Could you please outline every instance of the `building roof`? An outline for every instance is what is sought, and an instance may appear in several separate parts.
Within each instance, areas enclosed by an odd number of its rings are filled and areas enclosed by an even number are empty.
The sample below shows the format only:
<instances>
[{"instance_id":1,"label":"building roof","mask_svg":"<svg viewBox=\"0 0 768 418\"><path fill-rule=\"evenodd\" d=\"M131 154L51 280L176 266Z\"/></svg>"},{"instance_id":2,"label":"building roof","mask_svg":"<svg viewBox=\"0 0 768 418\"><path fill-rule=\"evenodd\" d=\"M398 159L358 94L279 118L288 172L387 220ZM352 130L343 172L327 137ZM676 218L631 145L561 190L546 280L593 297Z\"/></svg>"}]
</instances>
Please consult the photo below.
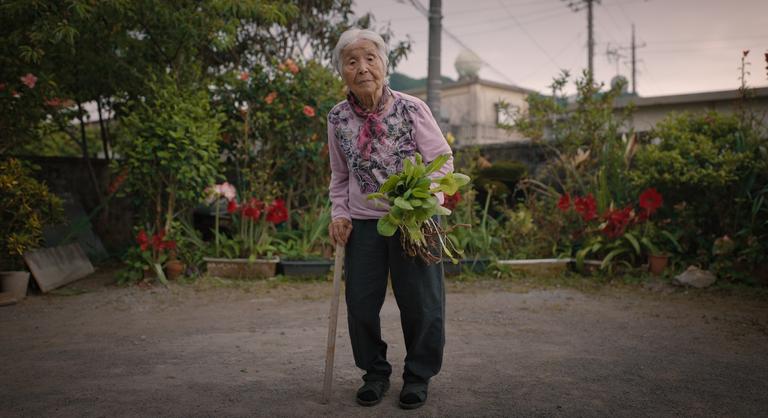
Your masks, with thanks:
<instances>
[{"instance_id":1,"label":"building roof","mask_svg":"<svg viewBox=\"0 0 768 418\"><path fill-rule=\"evenodd\" d=\"M527 94L536 93L536 91L515 85L480 79L481 78L474 78L470 79L465 79L450 83L446 83L441 86L441 90L463 87L474 84L479 84L485 86ZM426 94L426 87L421 87L421 88L406 90L403 92L412 95Z\"/></svg>"},{"instance_id":2,"label":"building roof","mask_svg":"<svg viewBox=\"0 0 768 418\"><path fill-rule=\"evenodd\" d=\"M735 100L740 98L741 94L739 90L726 90L724 91L717 91L663 96L643 97L634 96L622 97L617 98L614 102L614 108L622 108L627 107L630 103L636 107L700 103ZM768 98L768 87L752 88L753 98Z\"/></svg>"}]
</instances>

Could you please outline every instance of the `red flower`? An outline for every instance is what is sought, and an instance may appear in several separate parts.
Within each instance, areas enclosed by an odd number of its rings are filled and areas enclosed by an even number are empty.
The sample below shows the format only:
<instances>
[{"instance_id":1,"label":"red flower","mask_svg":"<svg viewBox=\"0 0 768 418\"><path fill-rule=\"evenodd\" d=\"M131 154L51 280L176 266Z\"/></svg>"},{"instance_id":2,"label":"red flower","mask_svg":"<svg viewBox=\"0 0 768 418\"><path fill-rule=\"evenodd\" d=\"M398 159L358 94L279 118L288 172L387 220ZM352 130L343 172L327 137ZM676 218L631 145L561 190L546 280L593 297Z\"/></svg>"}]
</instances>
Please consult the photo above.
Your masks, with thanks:
<instances>
[{"instance_id":1,"label":"red flower","mask_svg":"<svg viewBox=\"0 0 768 418\"><path fill-rule=\"evenodd\" d=\"M604 218L608 221L602 232L610 238L616 238L620 236L625 232L626 228L629 224L632 217L632 207L629 206L622 209L609 210L604 214Z\"/></svg>"},{"instance_id":2,"label":"red flower","mask_svg":"<svg viewBox=\"0 0 768 418\"><path fill-rule=\"evenodd\" d=\"M445 198L443 206L447 208L447 209L454 210L458 204L462 199L461 193L458 191L452 195L449 195L445 196Z\"/></svg>"},{"instance_id":3,"label":"red flower","mask_svg":"<svg viewBox=\"0 0 768 418\"><path fill-rule=\"evenodd\" d=\"M658 208L662 206L663 202L662 195L654 188L648 188L642 192L639 197L639 203L640 207L644 209L649 215L653 214Z\"/></svg>"},{"instance_id":4,"label":"red flower","mask_svg":"<svg viewBox=\"0 0 768 418\"><path fill-rule=\"evenodd\" d=\"M31 73L27 73L26 75L20 78L23 84L24 84L31 89L35 87L38 78Z\"/></svg>"},{"instance_id":5,"label":"red flower","mask_svg":"<svg viewBox=\"0 0 768 418\"><path fill-rule=\"evenodd\" d=\"M273 91L272 91L264 99L267 104L272 104L273 102L277 97L277 92Z\"/></svg>"},{"instance_id":6,"label":"red flower","mask_svg":"<svg viewBox=\"0 0 768 418\"><path fill-rule=\"evenodd\" d=\"M277 224L284 222L288 219L288 214L287 209L285 206L285 202L281 199L276 199L267 209L266 220L276 225Z\"/></svg>"},{"instance_id":7,"label":"red flower","mask_svg":"<svg viewBox=\"0 0 768 418\"><path fill-rule=\"evenodd\" d=\"M315 116L315 112L314 108L308 105L305 105L303 109L303 113L307 116L309 117L313 117Z\"/></svg>"},{"instance_id":8,"label":"red flower","mask_svg":"<svg viewBox=\"0 0 768 418\"><path fill-rule=\"evenodd\" d=\"M557 207L563 212L565 212L569 210L571 205L571 199L569 194L567 193L566 193L562 195L561 196L557 204Z\"/></svg>"},{"instance_id":9,"label":"red flower","mask_svg":"<svg viewBox=\"0 0 768 418\"><path fill-rule=\"evenodd\" d=\"M121 186L127 178L127 168L124 168L115 178L110 184L107 189L108 194L114 194Z\"/></svg>"},{"instance_id":10,"label":"red flower","mask_svg":"<svg viewBox=\"0 0 768 418\"><path fill-rule=\"evenodd\" d=\"M591 193L584 197L576 197L574 201L574 210L581 215L582 219L586 222L596 218L597 214L596 201Z\"/></svg>"},{"instance_id":11,"label":"red flower","mask_svg":"<svg viewBox=\"0 0 768 418\"><path fill-rule=\"evenodd\" d=\"M158 250L163 248L163 243L165 235L165 231L161 230L160 232L153 234L152 241L152 245L155 249L159 249Z\"/></svg>"},{"instance_id":12,"label":"red flower","mask_svg":"<svg viewBox=\"0 0 768 418\"><path fill-rule=\"evenodd\" d=\"M243 81L247 81L249 78L249 73L246 71L242 71L240 75L240 79Z\"/></svg>"},{"instance_id":13,"label":"red flower","mask_svg":"<svg viewBox=\"0 0 768 418\"><path fill-rule=\"evenodd\" d=\"M146 231L142 228L138 233L136 239L136 241L139 245L142 251L146 251L148 248L149 244L149 240Z\"/></svg>"},{"instance_id":14,"label":"red flower","mask_svg":"<svg viewBox=\"0 0 768 418\"><path fill-rule=\"evenodd\" d=\"M227 209L227 213L231 214L235 213L238 209L238 207L237 202L233 199L228 202Z\"/></svg>"},{"instance_id":15,"label":"red flower","mask_svg":"<svg viewBox=\"0 0 768 418\"><path fill-rule=\"evenodd\" d=\"M4 91L6 88L6 84L4 83L0 83L0 91Z\"/></svg>"}]
</instances>

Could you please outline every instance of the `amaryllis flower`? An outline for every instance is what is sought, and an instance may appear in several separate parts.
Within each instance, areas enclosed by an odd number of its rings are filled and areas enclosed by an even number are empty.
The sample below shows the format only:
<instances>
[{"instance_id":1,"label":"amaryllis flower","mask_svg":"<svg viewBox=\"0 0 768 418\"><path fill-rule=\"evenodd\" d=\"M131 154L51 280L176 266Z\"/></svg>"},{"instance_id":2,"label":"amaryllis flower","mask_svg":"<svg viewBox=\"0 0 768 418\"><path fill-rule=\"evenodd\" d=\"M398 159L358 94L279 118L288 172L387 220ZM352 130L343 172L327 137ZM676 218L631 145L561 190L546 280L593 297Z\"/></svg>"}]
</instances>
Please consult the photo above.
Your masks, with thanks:
<instances>
[{"instance_id":1,"label":"amaryllis flower","mask_svg":"<svg viewBox=\"0 0 768 418\"><path fill-rule=\"evenodd\" d=\"M147 234L145 230L141 229L138 233L136 238L136 242L139 244L140 248L142 251L146 251L148 249L149 245L149 239Z\"/></svg>"},{"instance_id":2,"label":"amaryllis flower","mask_svg":"<svg viewBox=\"0 0 768 418\"><path fill-rule=\"evenodd\" d=\"M557 206L561 211L565 212L569 210L571 205L571 199L569 194L568 193L564 193L560 198L558 201Z\"/></svg>"},{"instance_id":3,"label":"amaryllis flower","mask_svg":"<svg viewBox=\"0 0 768 418\"><path fill-rule=\"evenodd\" d=\"M576 197L574 200L574 210L581 215L582 219L586 222L596 218L597 214L596 202L594 197L591 193L584 197Z\"/></svg>"},{"instance_id":4,"label":"amaryllis flower","mask_svg":"<svg viewBox=\"0 0 768 418\"><path fill-rule=\"evenodd\" d=\"M165 232L166 231L162 230L152 235L152 246L156 249L162 249L164 244L163 243L165 236Z\"/></svg>"},{"instance_id":5,"label":"amaryllis flower","mask_svg":"<svg viewBox=\"0 0 768 418\"><path fill-rule=\"evenodd\" d=\"M242 71L240 75L240 80L245 81L247 81L248 80L250 76L248 72L246 71Z\"/></svg>"},{"instance_id":6,"label":"amaryllis flower","mask_svg":"<svg viewBox=\"0 0 768 418\"><path fill-rule=\"evenodd\" d=\"M236 190L233 185L232 185L227 182L208 187L205 194L207 195L206 202L210 204L222 197L226 198L229 201L235 199L236 195Z\"/></svg>"},{"instance_id":7,"label":"amaryllis flower","mask_svg":"<svg viewBox=\"0 0 768 418\"><path fill-rule=\"evenodd\" d=\"M278 224L284 222L288 219L288 214L287 209L285 206L285 202L281 199L276 199L267 209L266 220L274 224Z\"/></svg>"},{"instance_id":8,"label":"amaryllis flower","mask_svg":"<svg viewBox=\"0 0 768 418\"><path fill-rule=\"evenodd\" d=\"M261 217L262 210L264 209L264 203L259 200L255 198L251 198L248 203L243 206L242 211L243 216L248 219L257 220Z\"/></svg>"},{"instance_id":9,"label":"amaryllis flower","mask_svg":"<svg viewBox=\"0 0 768 418\"><path fill-rule=\"evenodd\" d=\"M273 91L272 91L264 99L267 104L272 104L273 102L277 97L277 92Z\"/></svg>"},{"instance_id":10,"label":"amaryllis flower","mask_svg":"<svg viewBox=\"0 0 768 418\"><path fill-rule=\"evenodd\" d=\"M458 191L452 195L449 195L445 196L445 200L443 204L443 206L447 208L447 209L454 210L458 204L462 199L461 193Z\"/></svg>"},{"instance_id":11,"label":"amaryllis flower","mask_svg":"<svg viewBox=\"0 0 768 418\"><path fill-rule=\"evenodd\" d=\"M315 112L314 108L308 105L305 105L303 109L303 113L307 116L309 117L313 117L315 116Z\"/></svg>"},{"instance_id":12,"label":"amaryllis flower","mask_svg":"<svg viewBox=\"0 0 768 418\"><path fill-rule=\"evenodd\" d=\"M632 217L632 207L629 206L622 209L613 209L609 210L604 214L604 218L607 222L602 232L609 238L616 238L620 236L625 232L626 228L629 224Z\"/></svg>"},{"instance_id":13,"label":"amaryllis flower","mask_svg":"<svg viewBox=\"0 0 768 418\"><path fill-rule=\"evenodd\" d=\"M227 207L227 211L229 214L233 214L234 213L238 210L238 206L236 200L235 201L234 199L229 201Z\"/></svg>"},{"instance_id":14,"label":"amaryllis flower","mask_svg":"<svg viewBox=\"0 0 768 418\"><path fill-rule=\"evenodd\" d=\"M27 73L24 77L20 77L21 82L31 89L34 88L38 79L36 76L31 73Z\"/></svg>"},{"instance_id":15,"label":"amaryllis flower","mask_svg":"<svg viewBox=\"0 0 768 418\"><path fill-rule=\"evenodd\" d=\"M661 207L663 203L663 199L661 194L654 188L648 188L642 192L639 197L639 206L645 210L649 215L653 214L657 209Z\"/></svg>"}]
</instances>

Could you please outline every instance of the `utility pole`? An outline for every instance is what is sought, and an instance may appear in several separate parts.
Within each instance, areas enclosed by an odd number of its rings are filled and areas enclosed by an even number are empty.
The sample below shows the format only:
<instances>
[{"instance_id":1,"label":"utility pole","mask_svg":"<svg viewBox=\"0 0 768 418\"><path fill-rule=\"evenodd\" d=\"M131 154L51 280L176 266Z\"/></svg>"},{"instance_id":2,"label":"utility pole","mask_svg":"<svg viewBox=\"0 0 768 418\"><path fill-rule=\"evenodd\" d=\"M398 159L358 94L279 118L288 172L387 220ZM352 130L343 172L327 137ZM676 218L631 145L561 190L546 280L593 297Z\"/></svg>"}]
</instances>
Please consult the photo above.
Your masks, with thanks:
<instances>
[{"instance_id":1,"label":"utility pole","mask_svg":"<svg viewBox=\"0 0 768 418\"><path fill-rule=\"evenodd\" d=\"M427 98L427 104L431 110L434 118L439 121L441 100L440 94L441 86L441 45L442 23L442 0L430 0L429 13L429 30L428 63Z\"/></svg>"},{"instance_id":2,"label":"utility pole","mask_svg":"<svg viewBox=\"0 0 768 418\"><path fill-rule=\"evenodd\" d=\"M593 4L595 3L600 4L601 0L562 0L567 2L567 6L575 12L578 12L582 10L586 7L587 11L588 41L588 76L594 80L594 68L593 63L594 51L593 16Z\"/></svg>"},{"instance_id":3,"label":"utility pole","mask_svg":"<svg viewBox=\"0 0 768 418\"><path fill-rule=\"evenodd\" d=\"M636 71L636 53L635 30L635 26L633 22L632 26L631 49L631 58L632 62L631 66L632 70L631 80L632 84L632 94L635 95L637 94Z\"/></svg>"},{"instance_id":4,"label":"utility pole","mask_svg":"<svg viewBox=\"0 0 768 418\"><path fill-rule=\"evenodd\" d=\"M644 43L638 45L636 42L635 31L635 26L633 22L632 26L631 43L629 48L631 52L631 74L632 94L637 96L637 62L639 61L636 57L636 50L647 45ZM619 48L624 50L629 49L626 47Z\"/></svg>"}]
</instances>

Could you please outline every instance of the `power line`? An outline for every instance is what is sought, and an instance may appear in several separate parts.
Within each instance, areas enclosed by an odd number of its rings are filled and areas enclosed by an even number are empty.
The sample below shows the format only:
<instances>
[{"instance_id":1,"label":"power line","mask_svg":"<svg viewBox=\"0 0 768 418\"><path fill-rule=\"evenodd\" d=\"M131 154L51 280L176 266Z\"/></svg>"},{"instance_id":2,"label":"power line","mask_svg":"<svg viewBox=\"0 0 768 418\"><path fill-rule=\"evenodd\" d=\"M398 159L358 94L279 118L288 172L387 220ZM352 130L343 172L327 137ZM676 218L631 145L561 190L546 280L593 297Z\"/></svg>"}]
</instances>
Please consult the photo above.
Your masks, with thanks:
<instances>
[{"instance_id":1,"label":"power line","mask_svg":"<svg viewBox=\"0 0 768 418\"><path fill-rule=\"evenodd\" d=\"M498 70L489 63L480 57L480 55L471 48L455 35L451 32L443 25L442 30L443 34L444 33L461 47L471 52L480 58L481 62L490 69L499 75L511 84L515 84L507 75ZM429 18L429 11L417 0L410 0L410 2L416 10L426 17Z\"/></svg>"},{"instance_id":2,"label":"power line","mask_svg":"<svg viewBox=\"0 0 768 418\"><path fill-rule=\"evenodd\" d=\"M532 42L536 46L556 67L560 68L560 66L551 56L536 40L512 14L506 6L502 1L503 0L498 0L501 5L502 5L509 16L513 21L520 29Z\"/></svg>"}]
</instances>

